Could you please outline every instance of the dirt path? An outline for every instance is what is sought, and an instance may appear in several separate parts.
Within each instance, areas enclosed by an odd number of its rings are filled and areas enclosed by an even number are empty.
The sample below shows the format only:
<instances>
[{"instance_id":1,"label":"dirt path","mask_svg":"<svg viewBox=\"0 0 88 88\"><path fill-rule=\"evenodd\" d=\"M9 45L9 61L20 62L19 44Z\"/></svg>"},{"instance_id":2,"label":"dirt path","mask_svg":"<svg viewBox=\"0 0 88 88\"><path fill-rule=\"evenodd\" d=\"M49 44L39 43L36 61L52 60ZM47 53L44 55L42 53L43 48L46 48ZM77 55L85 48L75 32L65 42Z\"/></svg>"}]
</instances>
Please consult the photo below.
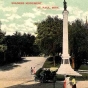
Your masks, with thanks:
<instances>
[{"instance_id":1,"label":"dirt path","mask_svg":"<svg viewBox=\"0 0 88 88\"><path fill-rule=\"evenodd\" d=\"M4 88L9 86L19 84L24 82L28 80L34 80L34 75L31 75L30 70L31 67L35 67L36 69L36 70L42 67L43 63L45 62L46 58L42 57L26 57L26 59L24 59L24 61L20 63L15 64L3 67L4 71L2 69L0 72L0 88Z\"/></svg>"}]
</instances>

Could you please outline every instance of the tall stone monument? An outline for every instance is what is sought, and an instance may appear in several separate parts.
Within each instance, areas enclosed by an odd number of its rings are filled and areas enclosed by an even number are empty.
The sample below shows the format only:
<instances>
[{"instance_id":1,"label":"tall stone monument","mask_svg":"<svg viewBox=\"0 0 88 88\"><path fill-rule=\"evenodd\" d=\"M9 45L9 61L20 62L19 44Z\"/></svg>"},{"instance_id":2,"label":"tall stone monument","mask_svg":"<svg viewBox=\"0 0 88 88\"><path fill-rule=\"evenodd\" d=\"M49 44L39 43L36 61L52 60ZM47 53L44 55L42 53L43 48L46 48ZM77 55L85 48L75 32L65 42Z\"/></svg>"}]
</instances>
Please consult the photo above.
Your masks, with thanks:
<instances>
[{"instance_id":1,"label":"tall stone monument","mask_svg":"<svg viewBox=\"0 0 88 88\"><path fill-rule=\"evenodd\" d=\"M69 49L68 36L68 16L69 12L67 10L67 2L64 0L63 4L64 4L63 18L63 44L62 48L63 46L62 53L62 59L60 67L57 72L57 74L68 75L73 75L80 76L82 75L72 69L70 65L70 59L69 61L70 56L69 53Z\"/></svg>"}]
</instances>

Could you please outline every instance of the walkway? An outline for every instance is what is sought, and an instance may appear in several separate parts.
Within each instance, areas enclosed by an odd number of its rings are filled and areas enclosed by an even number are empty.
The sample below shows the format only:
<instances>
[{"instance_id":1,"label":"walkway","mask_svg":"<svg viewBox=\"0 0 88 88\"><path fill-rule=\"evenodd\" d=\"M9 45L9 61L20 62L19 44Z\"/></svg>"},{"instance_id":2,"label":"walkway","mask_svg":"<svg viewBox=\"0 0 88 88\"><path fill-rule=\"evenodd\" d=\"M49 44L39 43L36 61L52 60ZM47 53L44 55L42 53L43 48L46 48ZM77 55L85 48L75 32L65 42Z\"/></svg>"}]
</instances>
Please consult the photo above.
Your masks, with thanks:
<instances>
[{"instance_id":1,"label":"walkway","mask_svg":"<svg viewBox=\"0 0 88 88\"><path fill-rule=\"evenodd\" d=\"M2 67L0 70L1 70L0 73L0 88L4 88L10 86L22 83L30 80L31 81L35 80L34 79L34 75L31 75L30 70L31 67L35 67L36 69L37 70L42 67L42 66L44 63L46 59L45 57L26 57L23 62L22 62L15 64L7 66Z\"/></svg>"}]
</instances>

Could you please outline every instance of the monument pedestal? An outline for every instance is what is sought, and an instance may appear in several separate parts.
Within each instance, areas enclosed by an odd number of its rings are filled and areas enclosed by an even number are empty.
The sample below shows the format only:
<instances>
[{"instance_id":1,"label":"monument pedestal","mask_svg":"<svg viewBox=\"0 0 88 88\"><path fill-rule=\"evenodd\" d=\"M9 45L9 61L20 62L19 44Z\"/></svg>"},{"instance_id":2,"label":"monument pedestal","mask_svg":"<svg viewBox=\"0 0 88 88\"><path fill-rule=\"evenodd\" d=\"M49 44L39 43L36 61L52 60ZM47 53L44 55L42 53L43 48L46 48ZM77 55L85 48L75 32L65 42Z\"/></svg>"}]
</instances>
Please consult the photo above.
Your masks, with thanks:
<instances>
[{"instance_id":1,"label":"monument pedestal","mask_svg":"<svg viewBox=\"0 0 88 88\"><path fill-rule=\"evenodd\" d=\"M74 76L82 76L82 75L75 71L71 68L70 64L61 64L57 72L57 74L65 75Z\"/></svg>"}]
</instances>

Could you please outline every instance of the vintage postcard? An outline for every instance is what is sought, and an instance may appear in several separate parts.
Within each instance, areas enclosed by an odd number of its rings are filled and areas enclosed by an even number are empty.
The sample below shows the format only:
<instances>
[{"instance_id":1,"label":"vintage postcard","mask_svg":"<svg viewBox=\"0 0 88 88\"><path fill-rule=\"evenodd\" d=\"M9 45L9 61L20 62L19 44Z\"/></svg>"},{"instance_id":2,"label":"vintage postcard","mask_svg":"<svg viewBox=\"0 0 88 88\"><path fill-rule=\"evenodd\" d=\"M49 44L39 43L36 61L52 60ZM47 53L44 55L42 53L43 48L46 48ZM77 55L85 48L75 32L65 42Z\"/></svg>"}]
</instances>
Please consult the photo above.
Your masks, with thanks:
<instances>
[{"instance_id":1,"label":"vintage postcard","mask_svg":"<svg viewBox=\"0 0 88 88\"><path fill-rule=\"evenodd\" d=\"M88 88L88 51L87 47L88 41L88 13L88 0L38 0L0 0L0 88L62 88L65 84L64 85L64 80L60 81L56 81L55 85L53 81L49 84L45 83L46 84L41 84L39 80L35 82L35 74L38 69L42 67L47 58L46 59L45 55L58 55L62 54L62 60L63 60L61 64L66 64L65 66L70 63L69 60L70 56L76 58L75 60L74 58L74 63L72 62L74 66L73 69L76 69L78 73L83 74L82 79L80 77L80 81L77 81L77 88ZM63 34L64 35L63 37L65 38L62 38L59 32L64 32L60 30L66 29L67 28ZM21 57L26 58L22 60L24 61L17 62L22 58ZM79 69L81 70L77 69L81 67L84 66L84 69ZM70 88L73 88L71 84L69 87ZM70 29L70 33L68 33L68 29ZM61 70L61 69L57 72L58 74ZM69 73L68 73L67 75L73 75ZM48 29L45 32L44 29ZM63 88L68 88L68 87L67 86ZM86 30L84 31L82 33L82 30ZM59 27L59 31L57 31L58 29ZM62 41L64 41L63 45ZM39 50L41 47L41 51ZM39 44L40 46L36 45ZM70 35L71 39L69 37ZM49 19L50 16L50 21ZM61 22L60 24L58 23ZM54 81L56 80L55 78Z\"/></svg>"}]
</instances>

